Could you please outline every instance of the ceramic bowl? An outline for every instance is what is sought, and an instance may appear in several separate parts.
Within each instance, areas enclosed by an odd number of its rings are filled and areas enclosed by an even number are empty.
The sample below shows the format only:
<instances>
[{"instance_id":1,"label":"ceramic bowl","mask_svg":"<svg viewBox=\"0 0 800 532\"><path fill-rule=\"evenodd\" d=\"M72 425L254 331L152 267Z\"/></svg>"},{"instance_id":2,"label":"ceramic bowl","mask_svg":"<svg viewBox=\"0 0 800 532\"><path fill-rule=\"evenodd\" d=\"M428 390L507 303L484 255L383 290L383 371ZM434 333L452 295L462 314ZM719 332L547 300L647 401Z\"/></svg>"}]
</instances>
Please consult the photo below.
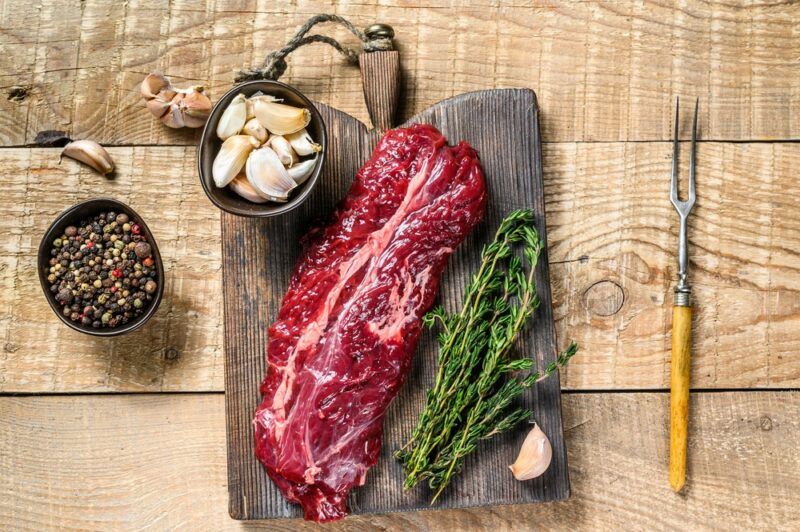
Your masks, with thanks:
<instances>
[{"instance_id":1,"label":"ceramic bowl","mask_svg":"<svg viewBox=\"0 0 800 532\"><path fill-rule=\"evenodd\" d=\"M107 337L120 335L137 329L144 325L156 311L162 298L165 278L162 260L157 243L143 218L127 205L117 200L110 198L96 198L76 204L60 214L52 223L47 230L39 245L37 266L40 283L45 296L50 306L61 321L74 330L94 336ZM119 213L126 213L132 220L136 220L151 247L152 253L157 271L156 281L158 285L155 296L144 314L124 325L113 328L95 328L72 321L62 314L62 307L56 300L55 295L50 289L50 284L47 278L49 273L52 243L57 238L62 235L66 227L70 225L75 225L82 220L96 215L105 211L113 211Z\"/></svg>"},{"instance_id":2,"label":"ceramic bowl","mask_svg":"<svg viewBox=\"0 0 800 532\"><path fill-rule=\"evenodd\" d=\"M219 99L212 109L211 113L202 133L197 155L199 176L204 191L213 204L224 211L238 216L263 217L276 216L293 210L304 202L317 183L324 164L327 148L326 130L321 115L308 98L292 87L281 82L264 80L246 82L236 86ZM317 162L312 174L304 183L292 192L287 203L253 203L241 197L227 187L220 188L215 185L212 175L213 162L223 142L216 135L217 125L224 111L234 97L241 93L248 97L258 91L280 98L286 104L307 108L311 115L310 123L306 128L313 140L321 145L322 149L317 155Z\"/></svg>"}]
</instances>

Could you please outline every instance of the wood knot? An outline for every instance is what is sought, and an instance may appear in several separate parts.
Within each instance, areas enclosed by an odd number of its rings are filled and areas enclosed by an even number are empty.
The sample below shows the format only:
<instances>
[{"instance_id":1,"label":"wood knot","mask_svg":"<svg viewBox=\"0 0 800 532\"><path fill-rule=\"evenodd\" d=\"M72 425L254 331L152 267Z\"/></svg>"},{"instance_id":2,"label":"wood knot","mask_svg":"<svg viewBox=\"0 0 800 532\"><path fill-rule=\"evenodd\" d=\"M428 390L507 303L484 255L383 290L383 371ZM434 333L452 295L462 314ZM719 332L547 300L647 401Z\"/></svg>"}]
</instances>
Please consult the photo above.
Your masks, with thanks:
<instances>
[{"instance_id":1,"label":"wood knot","mask_svg":"<svg viewBox=\"0 0 800 532\"><path fill-rule=\"evenodd\" d=\"M761 417L760 422L760 427L762 431L768 431L772 430L773 424L771 418L765 415Z\"/></svg>"},{"instance_id":2,"label":"wood knot","mask_svg":"<svg viewBox=\"0 0 800 532\"><path fill-rule=\"evenodd\" d=\"M20 102L24 101L27 97L29 93L30 87L24 86L12 86L8 91L7 96L7 100L15 102Z\"/></svg>"},{"instance_id":3,"label":"wood knot","mask_svg":"<svg viewBox=\"0 0 800 532\"><path fill-rule=\"evenodd\" d=\"M607 280L603 280L593 284L586 289L583 296L585 307L592 313L599 316L611 316L619 312L624 302L624 292L620 285L613 281Z\"/></svg>"}]
</instances>

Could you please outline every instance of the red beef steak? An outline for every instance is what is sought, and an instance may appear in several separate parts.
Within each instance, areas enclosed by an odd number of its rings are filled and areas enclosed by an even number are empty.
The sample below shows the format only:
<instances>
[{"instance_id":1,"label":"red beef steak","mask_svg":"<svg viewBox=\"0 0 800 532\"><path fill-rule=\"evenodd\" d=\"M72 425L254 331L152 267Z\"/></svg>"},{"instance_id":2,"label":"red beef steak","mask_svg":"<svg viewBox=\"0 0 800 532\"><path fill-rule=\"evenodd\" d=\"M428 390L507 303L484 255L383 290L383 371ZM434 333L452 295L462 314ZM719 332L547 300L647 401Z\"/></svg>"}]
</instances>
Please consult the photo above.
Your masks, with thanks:
<instances>
[{"instance_id":1,"label":"red beef steak","mask_svg":"<svg viewBox=\"0 0 800 532\"><path fill-rule=\"evenodd\" d=\"M347 196L338 205L329 224L312 230L303 240L303 248L276 321L270 326L267 353L267 374L261 386L263 399L255 414L255 449L269 476L289 501L301 504L307 520L322 521L338 519L347 514L346 499L352 487L364 485L366 472L378 459L386 410L399 391L408 372L420 333L421 318L435 300L440 276L450 255L483 216L486 200L484 176L475 151L465 142L450 147L440 132L430 125L415 125L408 128L391 130L381 139L370 160L359 171Z\"/></svg>"}]
</instances>

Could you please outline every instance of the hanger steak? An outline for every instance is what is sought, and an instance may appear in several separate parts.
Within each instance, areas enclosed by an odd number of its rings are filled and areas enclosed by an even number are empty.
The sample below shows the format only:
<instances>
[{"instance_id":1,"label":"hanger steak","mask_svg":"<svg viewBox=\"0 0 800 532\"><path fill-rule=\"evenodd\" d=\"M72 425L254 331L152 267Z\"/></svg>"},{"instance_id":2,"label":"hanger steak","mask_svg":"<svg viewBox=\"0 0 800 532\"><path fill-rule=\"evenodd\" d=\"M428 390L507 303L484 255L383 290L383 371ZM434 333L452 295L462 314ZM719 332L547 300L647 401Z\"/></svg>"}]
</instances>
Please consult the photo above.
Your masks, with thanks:
<instances>
[{"instance_id":1,"label":"hanger steak","mask_svg":"<svg viewBox=\"0 0 800 532\"><path fill-rule=\"evenodd\" d=\"M440 132L430 125L414 125L408 128L391 130L381 139L369 161L360 169L347 196L338 204L329 225L313 229L304 237L302 250L276 321L270 326L267 352L268 372L261 386L263 399L254 416L256 454L271 478L288 500L302 505L307 520L332 521L347 515L346 498L352 488L364 484L367 471L379 458L385 411L400 389L409 370L421 329L421 318L435 300L440 276L450 255L483 216L487 190L476 152L465 142L450 147Z\"/></svg>"}]
</instances>

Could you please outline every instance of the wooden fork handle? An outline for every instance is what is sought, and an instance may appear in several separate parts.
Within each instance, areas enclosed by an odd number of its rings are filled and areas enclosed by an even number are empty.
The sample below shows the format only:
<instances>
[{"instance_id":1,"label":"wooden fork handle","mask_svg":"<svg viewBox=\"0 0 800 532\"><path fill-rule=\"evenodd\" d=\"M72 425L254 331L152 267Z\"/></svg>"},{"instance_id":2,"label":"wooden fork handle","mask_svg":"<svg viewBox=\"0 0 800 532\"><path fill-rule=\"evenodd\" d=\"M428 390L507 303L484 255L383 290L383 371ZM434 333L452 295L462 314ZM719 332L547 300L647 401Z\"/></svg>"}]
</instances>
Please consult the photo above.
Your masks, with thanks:
<instances>
[{"instance_id":1,"label":"wooden fork handle","mask_svg":"<svg viewBox=\"0 0 800 532\"><path fill-rule=\"evenodd\" d=\"M669 478L672 489L677 493L682 489L685 483L686 469L688 421L688 409L690 382L690 357L692 308L688 306L673 306L671 370L670 407L670 447Z\"/></svg>"}]
</instances>

